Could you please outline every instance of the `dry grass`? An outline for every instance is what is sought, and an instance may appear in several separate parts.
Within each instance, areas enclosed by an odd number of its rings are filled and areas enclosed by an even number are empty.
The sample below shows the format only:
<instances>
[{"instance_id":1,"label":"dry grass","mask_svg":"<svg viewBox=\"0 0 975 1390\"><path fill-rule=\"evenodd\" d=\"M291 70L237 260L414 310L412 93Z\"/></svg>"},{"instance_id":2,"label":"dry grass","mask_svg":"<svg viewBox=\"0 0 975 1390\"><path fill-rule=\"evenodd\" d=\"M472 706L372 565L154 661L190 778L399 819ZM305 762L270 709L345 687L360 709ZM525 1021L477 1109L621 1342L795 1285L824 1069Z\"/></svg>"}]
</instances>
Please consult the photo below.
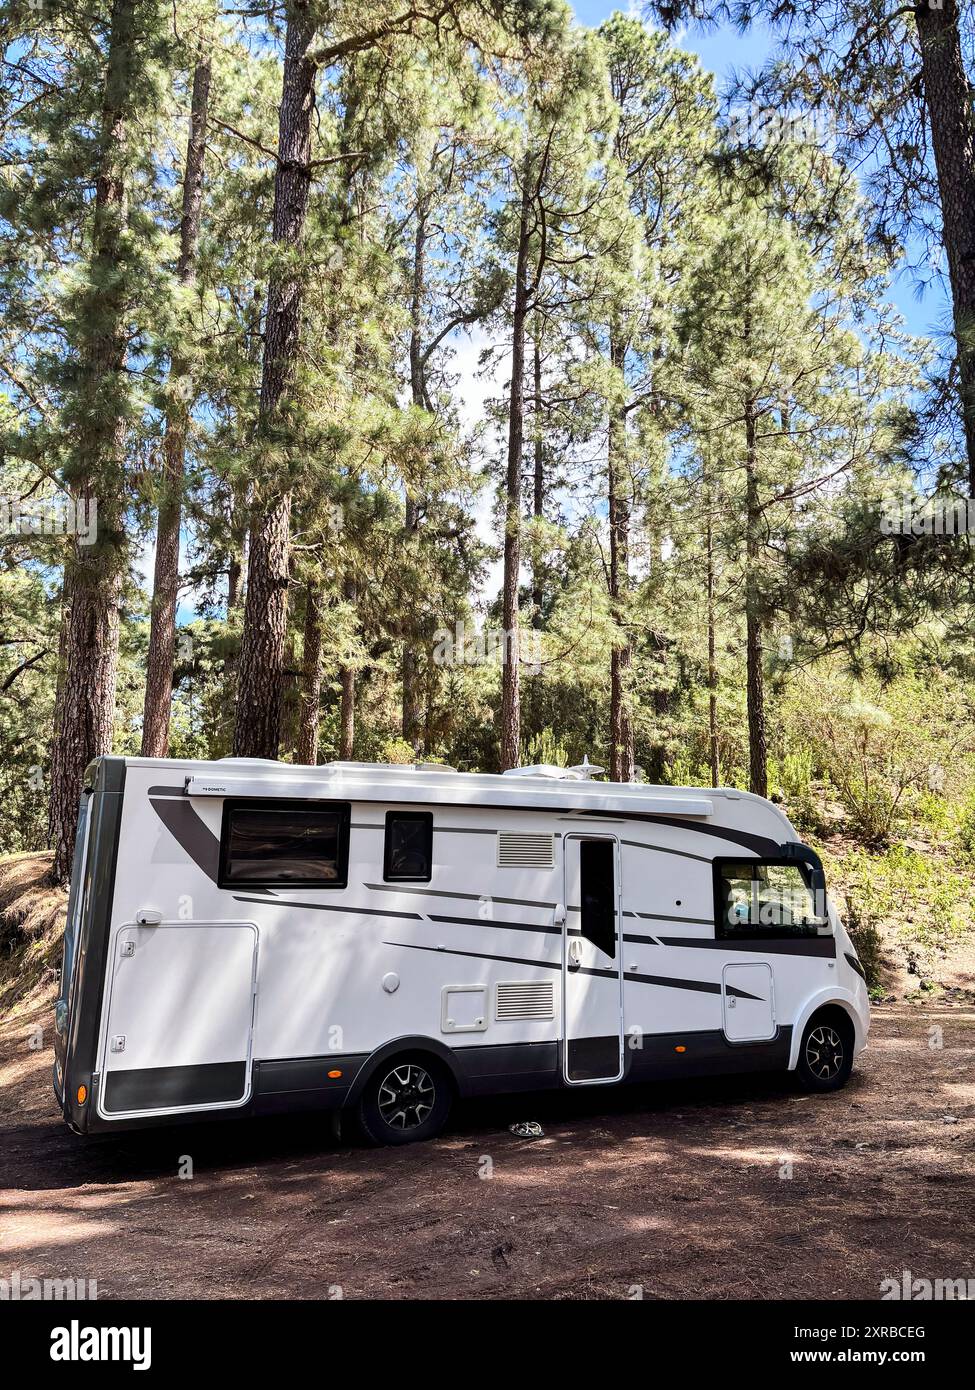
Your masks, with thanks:
<instances>
[{"instance_id":1,"label":"dry grass","mask_svg":"<svg viewBox=\"0 0 975 1390\"><path fill-rule=\"evenodd\" d=\"M53 984L60 961L67 897L66 890L52 885L48 879L52 855L48 852L18 854L0 859L0 1015L27 1004L38 991L47 989Z\"/></svg>"}]
</instances>

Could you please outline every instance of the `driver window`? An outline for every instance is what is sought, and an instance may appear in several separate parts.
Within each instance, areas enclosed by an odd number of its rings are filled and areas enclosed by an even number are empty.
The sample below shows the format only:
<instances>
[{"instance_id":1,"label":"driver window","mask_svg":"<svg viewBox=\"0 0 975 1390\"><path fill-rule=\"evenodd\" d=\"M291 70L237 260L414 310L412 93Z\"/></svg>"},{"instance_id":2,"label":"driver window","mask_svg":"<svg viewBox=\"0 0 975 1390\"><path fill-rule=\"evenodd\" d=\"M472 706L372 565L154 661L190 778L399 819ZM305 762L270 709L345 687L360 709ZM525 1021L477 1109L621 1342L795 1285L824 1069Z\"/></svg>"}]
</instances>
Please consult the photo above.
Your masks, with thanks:
<instances>
[{"instance_id":1,"label":"driver window","mask_svg":"<svg viewBox=\"0 0 975 1390\"><path fill-rule=\"evenodd\" d=\"M716 864L717 886L717 934L722 937L749 936L783 937L828 934L829 928L817 915L814 895L801 866L793 862L755 861L722 861Z\"/></svg>"}]
</instances>

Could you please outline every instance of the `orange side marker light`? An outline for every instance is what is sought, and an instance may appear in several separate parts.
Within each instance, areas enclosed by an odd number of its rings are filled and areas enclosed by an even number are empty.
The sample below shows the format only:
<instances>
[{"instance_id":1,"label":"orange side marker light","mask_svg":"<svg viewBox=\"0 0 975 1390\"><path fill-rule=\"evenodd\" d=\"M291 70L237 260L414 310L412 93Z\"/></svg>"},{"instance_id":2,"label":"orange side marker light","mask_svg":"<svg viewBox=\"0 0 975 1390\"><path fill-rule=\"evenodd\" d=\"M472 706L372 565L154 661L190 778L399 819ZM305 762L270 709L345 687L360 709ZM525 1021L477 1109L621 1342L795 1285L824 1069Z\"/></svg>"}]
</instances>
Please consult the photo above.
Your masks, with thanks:
<instances>
[{"instance_id":1,"label":"orange side marker light","mask_svg":"<svg viewBox=\"0 0 975 1390\"><path fill-rule=\"evenodd\" d=\"M77 1090L77 1100L78 1104L83 1104L86 1102L88 1093L86 1085L80 1085Z\"/></svg>"},{"instance_id":2,"label":"orange side marker light","mask_svg":"<svg viewBox=\"0 0 975 1390\"><path fill-rule=\"evenodd\" d=\"M678 1053L682 1053L686 1052L686 1046L682 1045L677 1045L674 1050Z\"/></svg>"},{"instance_id":3,"label":"orange side marker light","mask_svg":"<svg viewBox=\"0 0 975 1390\"><path fill-rule=\"evenodd\" d=\"M337 1069L332 1069L327 1074L329 1078L334 1079L340 1078L342 1075L342 1071Z\"/></svg>"}]
</instances>

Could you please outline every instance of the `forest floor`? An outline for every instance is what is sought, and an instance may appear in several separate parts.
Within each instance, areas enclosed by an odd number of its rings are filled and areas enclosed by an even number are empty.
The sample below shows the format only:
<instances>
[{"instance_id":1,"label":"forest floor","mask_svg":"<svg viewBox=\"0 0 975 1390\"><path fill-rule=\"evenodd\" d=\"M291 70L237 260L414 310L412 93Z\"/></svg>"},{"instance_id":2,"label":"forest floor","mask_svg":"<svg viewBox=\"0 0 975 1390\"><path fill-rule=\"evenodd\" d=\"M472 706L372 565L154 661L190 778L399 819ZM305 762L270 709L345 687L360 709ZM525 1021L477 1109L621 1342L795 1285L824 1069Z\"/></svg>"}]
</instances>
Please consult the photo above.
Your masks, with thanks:
<instances>
[{"instance_id":1,"label":"forest floor","mask_svg":"<svg viewBox=\"0 0 975 1390\"><path fill-rule=\"evenodd\" d=\"M51 999L48 987L0 1023L0 1276L95 1279L102 1299L397 1297L588 1299L663 1298L778 1298L877 1299L883 1278L975 1278L975 1009L958 998L878 1006L869 1043L846 1090L828 1097L799 1094L783 1077L754 1077L469 1102L458 1108L444 1137L412 1148L371 1150L335 1143L319 1120L248 1121L83 1140L66 1130L52 1097L50 1048L31 1048L39 1024L50 1037ZM522 1141L506 1127L523 1118L542 1121L544 1138ZM194 1176L178 1176L189 1156Z\"/></svg>"}]
</instances>

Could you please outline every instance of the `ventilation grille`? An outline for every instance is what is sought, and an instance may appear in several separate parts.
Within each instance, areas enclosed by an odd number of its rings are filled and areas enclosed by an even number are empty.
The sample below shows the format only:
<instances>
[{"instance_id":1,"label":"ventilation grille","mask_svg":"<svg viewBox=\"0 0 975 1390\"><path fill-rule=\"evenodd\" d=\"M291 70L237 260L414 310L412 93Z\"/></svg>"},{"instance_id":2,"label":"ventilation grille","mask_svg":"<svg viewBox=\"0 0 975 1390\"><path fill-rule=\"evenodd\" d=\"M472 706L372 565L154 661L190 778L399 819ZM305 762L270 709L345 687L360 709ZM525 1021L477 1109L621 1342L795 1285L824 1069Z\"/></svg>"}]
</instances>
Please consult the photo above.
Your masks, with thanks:
<instances>
[{"instance_id":1,"label":"ventilation grille","mask_svg":"<svg viewBox=\"0 0 975 1390\"><path fill-rule=\"evenodd\" d=\"M496 1017L497 1021L538 1019L549 1020L555 1017L554 990L554 981L528 981L524 982L499 982L496 987Z\"/></svg>"},{"instance_id":2,"label":"ventilation grille","mask_svg":"<svg viewBox=\"0 0 975 1390\"><path fill-rule=\"evenodd\" d=\"M554 868L554 836L550 834L499 831L498 836L498 867L517 867Z\"/></svg>"}]
</instances>

